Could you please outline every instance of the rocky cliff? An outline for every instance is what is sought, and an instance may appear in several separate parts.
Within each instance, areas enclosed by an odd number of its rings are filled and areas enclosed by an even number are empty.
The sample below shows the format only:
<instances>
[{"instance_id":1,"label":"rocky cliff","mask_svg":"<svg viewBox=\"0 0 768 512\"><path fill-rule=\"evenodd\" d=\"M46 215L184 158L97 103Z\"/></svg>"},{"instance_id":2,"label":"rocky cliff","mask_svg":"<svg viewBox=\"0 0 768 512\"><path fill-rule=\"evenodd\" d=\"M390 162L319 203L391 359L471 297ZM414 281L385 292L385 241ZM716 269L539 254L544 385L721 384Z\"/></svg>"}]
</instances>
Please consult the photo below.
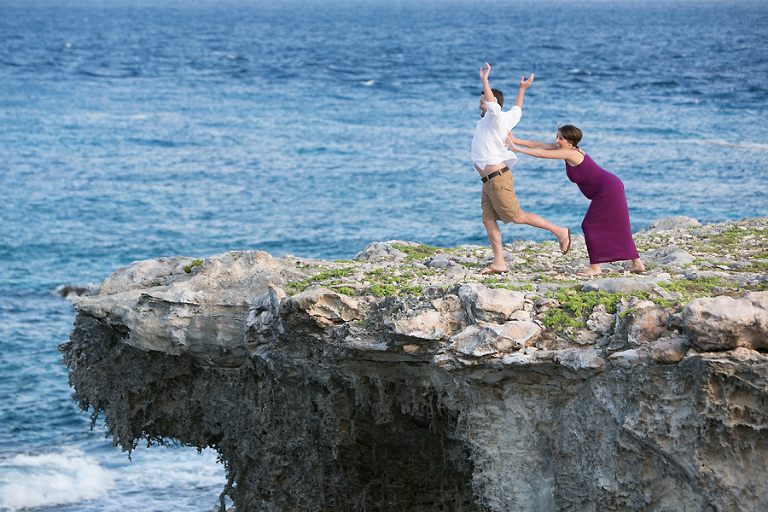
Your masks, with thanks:
<instances>
[{"instance_id":1,"label":"rocky cliff","mask_svg":"<svg viewBox=\"0 0 768 512\"><path fill-rule=\"evenodd\" d=\"M373 242L353 260L332 262L254 252L232 252L200 260L178 257L137 262L118 270L97 289L72 300L78 316L70 342L61 346L80 408L103 416L115 443L130 451L141 439L217 449L229 475L226 492L240 511L685 511L768 510L768 356L768 217L710 226L667 221L636 237L648 275L626 275L619 266L607 266L601 279L585 280L572 274L587 257L582 240L563 258L555 244L516 241L504 247L511 274L486 280L477 273L491 258L489 249L472 245L443 250L409 242Z\"/></svg>"}]
</instances>

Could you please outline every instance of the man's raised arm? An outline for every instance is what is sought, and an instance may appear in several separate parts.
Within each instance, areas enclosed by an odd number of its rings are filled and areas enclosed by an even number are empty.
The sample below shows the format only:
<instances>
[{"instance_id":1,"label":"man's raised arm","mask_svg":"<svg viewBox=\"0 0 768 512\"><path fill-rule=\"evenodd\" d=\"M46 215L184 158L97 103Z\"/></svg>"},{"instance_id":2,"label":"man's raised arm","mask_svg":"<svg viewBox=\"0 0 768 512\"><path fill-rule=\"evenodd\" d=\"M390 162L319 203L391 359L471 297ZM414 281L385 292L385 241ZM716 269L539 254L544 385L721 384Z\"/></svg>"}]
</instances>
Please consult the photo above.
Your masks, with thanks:
<instances>
[{"instance_id":1,"label":"man's raised arm","mask_svg":"<svg viewBox=\"0 0 768 512\"><path fill-rule=\"evenodd\" d=\"M488 78L491 70L491 66L487 62L485 63L486 69L485 71L481 66L479 75L482 84L486 103L490 101L491 102L495 102L496 100L491 89Z\"/></svg>"},{"instance_id":2,"label":"man's raised arm","mask_svg":"<svg viewBox=\"0 0 768 512\"><path fill-rule=\"evenodd\" d=\"M514 106L522 108L524 96L526 90L532 83L534 79L534 74L532 73L528 80L524 80L524 75L521 79L518 92Z\"/></svg>"}]
</instances>

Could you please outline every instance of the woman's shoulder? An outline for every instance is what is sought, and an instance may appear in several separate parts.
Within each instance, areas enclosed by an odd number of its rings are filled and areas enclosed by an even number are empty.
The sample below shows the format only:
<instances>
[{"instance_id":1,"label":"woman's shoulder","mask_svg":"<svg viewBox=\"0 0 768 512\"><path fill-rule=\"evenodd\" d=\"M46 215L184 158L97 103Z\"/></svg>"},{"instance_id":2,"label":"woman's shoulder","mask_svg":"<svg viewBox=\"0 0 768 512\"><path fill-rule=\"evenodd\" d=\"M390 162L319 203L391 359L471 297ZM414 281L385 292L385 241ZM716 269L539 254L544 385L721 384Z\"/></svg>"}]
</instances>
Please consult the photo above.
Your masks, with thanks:
<instances>
[{"instance_id":1,"label":"woman's shoulder","mask_svg":"<svg viewBox=\"0 0 768 512\"><path fill-rule=\"evenodd\" d=\"M571 150L573 151L572 156L565 159L567 165L571 167L577 167L583 164L586 159L587 161L588 155L579 148Z\"/></svg>"}]
</instances>

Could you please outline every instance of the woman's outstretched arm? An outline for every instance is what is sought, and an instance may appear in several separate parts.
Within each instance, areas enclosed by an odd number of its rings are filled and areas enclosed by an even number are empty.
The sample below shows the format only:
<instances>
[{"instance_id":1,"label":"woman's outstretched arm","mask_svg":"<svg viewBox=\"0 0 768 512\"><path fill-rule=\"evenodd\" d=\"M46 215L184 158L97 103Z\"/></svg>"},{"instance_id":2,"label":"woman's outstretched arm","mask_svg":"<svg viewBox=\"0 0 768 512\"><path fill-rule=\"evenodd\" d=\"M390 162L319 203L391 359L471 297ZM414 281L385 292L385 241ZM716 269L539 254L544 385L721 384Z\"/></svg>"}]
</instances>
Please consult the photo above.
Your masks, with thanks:
<instances>
[{"instance_id":1,"label":"woman's outstretched arm","mask_svg":"<svg viewBox=\"0 0 768 512\"><path fill-rule=\"evenodd\" d=\"M516 153L520 153L539 158L550 159L558 159L566 161L570 165L575 166L581 164L584 159L584 155L580 152L574 149L555 149L529 148L517 146L512 142L509 147L509 150Z\"/></svg>"},{"instance_id":2,"label":"woman's outstretched arm","mask_svg":"<svg viewBox=\"0 0 768 512\"><path fill-rule=\"evenodd\" d=\"M519 139L515 138L510 131L506 140L507 145L513 144L519 146L523 146L529 148L553 149L557 149L556 144L552 143L546 143L542 142Z\"/></svg>"}]
</instances>

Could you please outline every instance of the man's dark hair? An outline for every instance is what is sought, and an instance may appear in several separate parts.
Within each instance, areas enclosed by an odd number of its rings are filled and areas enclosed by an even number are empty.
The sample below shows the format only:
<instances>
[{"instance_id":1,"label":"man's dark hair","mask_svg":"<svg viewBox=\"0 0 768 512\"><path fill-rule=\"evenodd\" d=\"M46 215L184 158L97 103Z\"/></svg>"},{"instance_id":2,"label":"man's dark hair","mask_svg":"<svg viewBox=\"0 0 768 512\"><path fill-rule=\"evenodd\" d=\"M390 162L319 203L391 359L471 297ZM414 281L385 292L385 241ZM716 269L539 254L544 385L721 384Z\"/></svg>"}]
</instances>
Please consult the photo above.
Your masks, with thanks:
<instances>
[{"instance_id":1,"label":"man's dark hair","mask_svg":"<svg viewBox=\"0 0 768 512\"><path fill-rule=\"evenodd\" d=\"M504 97L503 92L497 89L491 89L494 96L499 104L499 107L503 107L504 99Z\"/></svg>"},{"instance_id":2,"label":"man's dark hair","mask_svg":"<svg viewBox=\"0 0 768 512\"><path fill-rule=\"evenodd\" d=\"M492 93L494 96L499 105L499 107L503 107L504 100L504 96L502 92L502 91L499 90L494 88L495 89L491 89ZM484 91L481 91L481 94L484 94Z\"/></svg>"}]
</instances>

